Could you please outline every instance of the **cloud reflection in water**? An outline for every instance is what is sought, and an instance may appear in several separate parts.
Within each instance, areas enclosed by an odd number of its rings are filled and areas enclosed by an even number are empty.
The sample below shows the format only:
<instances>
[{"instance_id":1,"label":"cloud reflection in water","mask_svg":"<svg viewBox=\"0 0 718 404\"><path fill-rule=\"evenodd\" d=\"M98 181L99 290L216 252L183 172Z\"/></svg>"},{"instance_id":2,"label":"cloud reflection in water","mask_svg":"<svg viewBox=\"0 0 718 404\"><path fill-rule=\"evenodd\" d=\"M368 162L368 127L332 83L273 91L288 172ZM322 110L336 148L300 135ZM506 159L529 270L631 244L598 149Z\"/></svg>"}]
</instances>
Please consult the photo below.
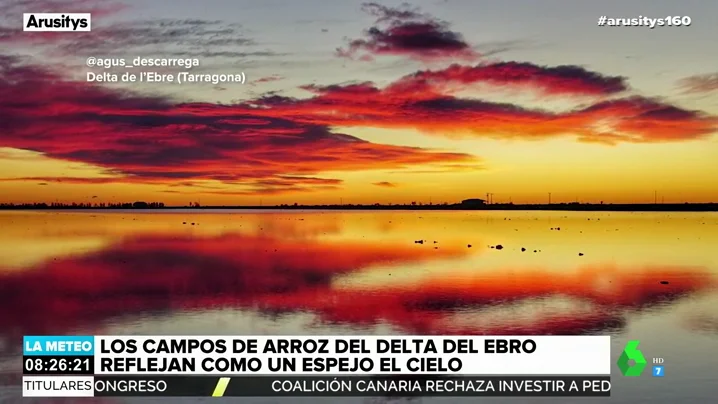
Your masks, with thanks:
<instances>
[{"instance_id":1,"label":"cloud reflection in water","mask_svg":"<svg viewBox=\"0 0 718 404\"><path fill-rule=\"evenodd\" d=\"M453 271L449 260L470 254L466 248L444 246L440 249L417 248L410 244L284 239L266 236L231 234L208 237L156 235L132 236L100 251L52 260L25 271L0 273L0 327L9 338L27 334L48 334L70 332L79 326L97 326L117 316L159 311L188 311L222 307L257 308L269 315L273 313L301 311L314 313L320 321L329 324L366 325L388 323L408 333L435 334L577 334L603 331L624 327L626 312L665 303L714 285L709 272L699 267L623 267L587 265L570 272L559 272L534 268L502 268L466 273ZM393 269L404 265L415 271L402 275L417 278L412 282L390 282ZM373 282L351 282L351 277L372 269L378 272ZM446 265L441 275L426 275L421 266Z\"/></svg>"}]
</instances>

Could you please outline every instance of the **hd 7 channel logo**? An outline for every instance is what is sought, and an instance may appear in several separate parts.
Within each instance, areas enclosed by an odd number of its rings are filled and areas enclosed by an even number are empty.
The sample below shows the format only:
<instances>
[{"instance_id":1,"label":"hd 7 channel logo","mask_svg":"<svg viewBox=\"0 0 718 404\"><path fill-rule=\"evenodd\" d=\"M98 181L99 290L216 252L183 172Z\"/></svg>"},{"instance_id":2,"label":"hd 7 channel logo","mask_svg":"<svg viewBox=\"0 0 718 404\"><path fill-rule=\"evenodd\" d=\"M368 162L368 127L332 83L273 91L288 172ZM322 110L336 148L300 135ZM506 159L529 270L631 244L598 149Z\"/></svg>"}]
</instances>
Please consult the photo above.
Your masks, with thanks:
<instances>
[{"instance_id":1,"label":"hd 7 channel logo","mask_svg":"<svg viewBox=\"0 0 718 404\"><path fill-rule=\"evenodd\" d=\"M640 342L639 340L632 340L627 343L618 360L617 365L623 375L623 376L634 377L641 376L644 370L647 365L647 361L641 350L638 349ZM654 357L652 361L654 365L652 369L652 376L657 377L664 377L664 358Z\"/></svg>"}]
</instances>

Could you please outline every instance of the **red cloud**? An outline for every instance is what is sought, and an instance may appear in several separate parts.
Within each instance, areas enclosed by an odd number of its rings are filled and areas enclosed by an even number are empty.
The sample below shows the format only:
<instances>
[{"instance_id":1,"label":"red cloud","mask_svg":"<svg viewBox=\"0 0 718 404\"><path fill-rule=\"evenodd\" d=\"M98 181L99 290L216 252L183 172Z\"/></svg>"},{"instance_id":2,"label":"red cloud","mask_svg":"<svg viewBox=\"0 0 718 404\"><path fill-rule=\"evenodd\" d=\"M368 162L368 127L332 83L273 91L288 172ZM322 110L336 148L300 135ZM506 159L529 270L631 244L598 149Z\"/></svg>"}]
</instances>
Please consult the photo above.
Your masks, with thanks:
<instances>
[{"instance_id":1,"label":"red cloud","mask_svg":"<svg viewBox=\"0 0 718 404\"><path fill-rule=\"evenodd\" d=\"M74 184L102 184L126 182L126 179L122 178L102 177L89 178L79 177L10 177L8 178L0 178L0 182L27 181L38 181L43 182L43 185L47 185L52 182ZM147 183L152 183L148 181Z\"/></svg>"},{"instance_id":2,"label":"red cloud","mask_svg":"<svg viewBox=\"0 0 718 404\"><path fill-rule=\"evenodd\" d=\"M466 66L455 64L445 69L433 71L420 71L404 77L393 84L390 89L399 90L407 92L433 92L439 94L465 89L467 85L479 83L492 85L500 87L520 89L531 89L546 95L587 95L591 96L616 94L627 90L628 86L624 77L608 76L595 72L589 71L582 67L578 66L565 65L553 67L536 65L531 63L511 62L490 63L473 66Z\"/></svg>"},{"instance_id":3,"label":"red cloud","mask_svg":"<svg viewBox=\"0 0 718 404\"><path fill-rule=\"evenodd\" d=\"M687 110L653 99L638 96L599 102L589 106L565 112L552 112L521 107L514 104L455 97L438 92L437 87L406 86L409 79L405 78L382 89L371 83L323 86L310 85L303 88L316 94L313 98L299 100L276 96L258 100L253 104L264 107L259 113L275 116L285 116L308 123L343 126L355 126L389 128L413 128L441 136L460 137L482 137L535 140L563 136L573 136L582 141L613 144L619 142L643 143L687 140L707 137L718 130L718 118L699 111Z\"/></svg>"},{"instance_id":4,"label":"red cloud","mask_svg":"<svg viewBox=\"0 0 718 404\"><path fill-rule=\"evenodd\" d=\"M684 79L679 82L679 86L687 93L706 93L716 91L718 91L718 73L712 73L714 74L695 75Z\"/></svg>"},{"instance_id":5,"label":"red cloud","mask_svg":"<svg viewBox=\"0 0 718 404\"><path fill-rule=\"evenodd\" d=\"M386 25L384 28L376 26L369 29L365 33L367 38L350 41L346 49L338 49L339 56L368 60L377 55L399 55L421 60L443 59L448 58L470 60L476 59L479 55L464 40L460 34L449 30L446 23L432 18L410 9L391 8L373 3L364 3L363 9L377 18L376 23Z\"/></svg>"},{"instance_id":6,"label":"red cloud","mask_svg":"<svg viewBox=\"0 0 718 404\"><path fill-rule=\"evenodd\" d=\"M272 96L236 105L198 104L175 104L163 98L140 96L78 82L67 81L51 72L25 65L10 57L0 57L0 118L6 126L0 137L0 146L39 151L55 158L88 163L107 169L114 179L68 179L64 181L160 183L211 180L241 186L211 191L221 194L243 195L335 189L340 183L329 178L322 183L306 179L327 171L403 168L430 163L440 163L448 167L475 163L476 159L468 155L373 143L330 131L332 126L416 129L442 136L463 136L524 139L541 139L572 135L582 141L610 143L678 141L705 137L716 131L716 118L647 98L636 97L600 102L590 106L562 113L444 95L438 79L427 80L425 76L440 77L434 72L408 76L382 89L370 83L303 87L315 93L313 97L300 99ZM580 92L598 92L603 81L595 79L575 80L565 87ZM551 79L554 93L560 88L559 81ZM38 181L52 181L47 178L34 178ZM431 85L410 85L423 82Z\"/></svg>"},{"instance_id":7,"label":"red cloud","mask_svg":"<svg viewBox=\"0 0 718 404\"><path fill-rule=\"evenodd\" d=\"M127 181L144 182L170 182L186 180L212 180L249 186L251 192L276 192L283 187L292 189L338 186L337 180L313 180L309 177L323 171L399 168L438 162L473 162L474 158L462 153L443 153L417 148L378 144L330 131L325 125L298 121L286 116L273 116L249 107L211 104L175 104L158 97L142 97L80 82L66 81L50 72L30 66L18 65L16 59L0 56L0 118L4 125L0 138L0 146L38 151L55 158L90 163L104 168ZM112 182L118 179L88 179L87 182Z\"/></svg>"},{"instance_id":8,"label":"red cloud","mask_svg":"<svg viewBox=\"0 0 718 404\"><path fill-rule=\"evenodd\" d=\"M383 181L381 182L377 182L372 184L376 186L383 187L392 188L397 187L397 184L391 182Z\"/></svg>"},{"instance_id":9,"label":"red cloud","mask_svg":"<svg viewBox=\"0 0 718 404\"><path fill-rule=\"evenodd\" d=\"M260 83L276 81L283 80L281 79L285 78L279 75L274 75L270 76L262 77L256 80L255 83Z\"/></svg>"}]
</instances>

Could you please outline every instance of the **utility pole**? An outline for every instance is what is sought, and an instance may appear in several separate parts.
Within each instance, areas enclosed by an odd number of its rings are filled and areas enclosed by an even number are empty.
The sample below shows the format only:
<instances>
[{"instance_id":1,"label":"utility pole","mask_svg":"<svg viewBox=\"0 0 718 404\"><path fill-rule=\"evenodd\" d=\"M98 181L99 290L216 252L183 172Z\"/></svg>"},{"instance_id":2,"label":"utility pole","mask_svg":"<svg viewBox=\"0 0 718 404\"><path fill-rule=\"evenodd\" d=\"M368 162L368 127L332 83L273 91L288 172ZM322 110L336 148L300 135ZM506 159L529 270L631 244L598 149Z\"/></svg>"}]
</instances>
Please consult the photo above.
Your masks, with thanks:
<instances>
[{"instance_id":1,"label":"utility pole","mask_svg":"<svg viewBox=\"0 0 718 404\"><path fill-rule=\"evenodd\" d=\"M549 191L548 196L548 203L550 206L551 202L551 194Z\"/></svg>"},{"instance_id":2,"label":"utility pole","mask_svg":"<svg viewBox=\"0 0 718 404\"><path fill-rule=\"evenodd\" d=\"M657 191L654 191L654 204L657 204Z\"/></svg>"}]
</instances>

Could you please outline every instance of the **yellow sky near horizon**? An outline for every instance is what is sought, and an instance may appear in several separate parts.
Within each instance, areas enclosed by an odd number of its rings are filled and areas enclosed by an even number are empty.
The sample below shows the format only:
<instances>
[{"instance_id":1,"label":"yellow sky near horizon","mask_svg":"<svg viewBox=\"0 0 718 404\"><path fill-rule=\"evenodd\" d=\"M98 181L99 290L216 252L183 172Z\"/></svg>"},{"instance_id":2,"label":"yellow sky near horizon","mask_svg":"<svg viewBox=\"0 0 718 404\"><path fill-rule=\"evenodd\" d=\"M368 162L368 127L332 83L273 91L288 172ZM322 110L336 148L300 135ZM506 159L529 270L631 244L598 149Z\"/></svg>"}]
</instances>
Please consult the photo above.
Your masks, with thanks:
<instances>
[{"instance_id":1,"label":"yellow sky near horizon","mask_svg":"<svg viewBox=\"0 0 718 404\"><path fill-rule=\"evenodd\" d=\"M456 150L481 150L482 162L474 169L455 171L449 169L415 166L401 170L377 170L321 173L321 177L342 179L341 189L278 194L234 195L220 195L213 192L231 192L242 188L213 183L207 183L220 189L200 189L191 187L125 183L79 184L68 182L42 181L42 177L92 178L110 176L101 168L43 157L6 149L0 156L0 176L6 178L40 177L36 180L16 181L0 181L0 203L53 202L129 202L137 200L158 201L175 207L198 201L203 205L244 205L296 203L302 204L375 203L453 203L471 197L485 198L486 193L492 193L495 203L545 203L550 192L553 203L577 201L587 203L651 203L657 195L659 203L718 202L718 161L715 157L718 147L717 139L671 144L622 144L610 146L581 143L566 139L537 142L476 140L454 141ZM373 140L368 130L361 130L356 134L361 138ZM392 131L376 131L388 136Z\"/></svg>"}]
</instances>

